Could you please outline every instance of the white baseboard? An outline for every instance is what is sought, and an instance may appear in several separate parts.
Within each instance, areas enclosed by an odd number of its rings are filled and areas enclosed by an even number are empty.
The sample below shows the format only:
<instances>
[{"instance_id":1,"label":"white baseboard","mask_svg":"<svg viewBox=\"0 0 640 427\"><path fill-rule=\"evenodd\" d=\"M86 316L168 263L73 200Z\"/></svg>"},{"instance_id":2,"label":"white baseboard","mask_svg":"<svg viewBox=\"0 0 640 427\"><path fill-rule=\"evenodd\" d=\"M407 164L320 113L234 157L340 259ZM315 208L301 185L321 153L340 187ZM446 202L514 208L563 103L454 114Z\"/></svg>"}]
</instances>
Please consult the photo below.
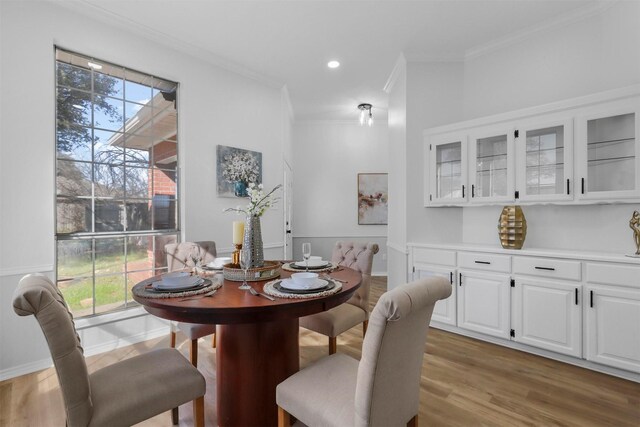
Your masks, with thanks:
<instances>
[{"instance_id":1,"label":"white baseboard","mask_svg":"<svg viewBox=\"0 0 640 427\"><path fill-rule=\"evenodd\" d=\"M84 348L85 357L87 357L130 345L140 342L149 340L164 336L168 336L170 327L166 327L158 328L141 333L108 341L97 345ZM51 367L53 363L51 358L47 358L27 363L6 369L0 370L0 381L2 381L31 373Z\"/></svg>"}]
</instances>

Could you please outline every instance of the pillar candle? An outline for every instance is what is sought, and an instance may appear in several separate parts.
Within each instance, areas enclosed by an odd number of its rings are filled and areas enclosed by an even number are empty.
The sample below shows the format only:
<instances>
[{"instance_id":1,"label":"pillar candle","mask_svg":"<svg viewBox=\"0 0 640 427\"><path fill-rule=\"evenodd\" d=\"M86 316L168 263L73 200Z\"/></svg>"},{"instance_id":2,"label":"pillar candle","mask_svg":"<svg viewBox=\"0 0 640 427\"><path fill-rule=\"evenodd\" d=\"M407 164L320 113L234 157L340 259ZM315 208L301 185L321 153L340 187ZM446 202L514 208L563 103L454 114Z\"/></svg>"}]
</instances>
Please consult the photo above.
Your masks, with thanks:
<instances>
[{"instance_id":1,"label":"pillar candle","mask_svg":"<svg viewBox=\"0 0 640 427\"><path fill-rule=\"evenodd\" d=\"M235 244L242 244L243 240L244 230L244 222L242 221L234 221L233 224L233 239L232 243Z\"/></svg>"}]
</instances>

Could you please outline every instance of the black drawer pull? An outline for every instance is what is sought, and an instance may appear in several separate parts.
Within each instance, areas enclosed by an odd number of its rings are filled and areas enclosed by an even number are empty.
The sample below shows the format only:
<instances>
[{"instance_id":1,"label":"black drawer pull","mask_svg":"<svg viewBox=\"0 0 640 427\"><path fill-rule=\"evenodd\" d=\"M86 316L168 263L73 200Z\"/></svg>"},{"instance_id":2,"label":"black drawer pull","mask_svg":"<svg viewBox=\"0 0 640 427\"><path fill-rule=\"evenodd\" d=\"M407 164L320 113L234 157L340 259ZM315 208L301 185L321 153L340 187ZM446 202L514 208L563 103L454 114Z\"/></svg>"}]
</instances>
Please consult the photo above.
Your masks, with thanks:
<instances>
[{"instance_id":1,"label":"black drawer pull","mask_svg":"<svg viewBox=\"0 0 640 427\"><path fill-rule=\"evenodd\" d=\"M453 272L450 272L450 284L453 285Z\"/></svg>"},{"instance_id":2,"label":"black drawer pull","mask_svg":"<svg viewBox=\"0 0 640 427\"><path fill-rule=\"evenodd\" d=\"M593 291L591 289L590 294L590 307L593 307L594 305Z\"/></svg>"},{"instance_id":3,"label":"black drawer pull","mask_svg":"<svg viewBox=\"0 0 640 427\"><path fill-rule=\"evenodd\" d=\"M477 264L481 264L490 265L491 263L487 261L477 261L476 259L475 263Z\"/></svg>"},{"instance_id":4,"label":"black drawer pull","mask_svg":"<svg viewBox=\"0 0 640 427\"><path fill-rule=\"evenodd\" d=\"M570 179L568 179L566 180L567 186L567 195L570 195Z\"/></svg>"},{"instance_id":5,"label":"black drawer pull","mask_svg":"<svg viewBox=\"0 0 640 427\"><path fill-rule=\"evenodd\" d=\"M459 273L459 286L462 286L462 273Z\"/></svg>"},{"instance_id":6,"label":"black drawer pull","mask_svg":"<svg viewBox=\"0 0 640 427\"><path fill-rule=\"evenodd\" d=\"M549 267L540 267L536 266L533 268L540 270L555 271L555 268Z\"/></svg>"},{"instance_id":7,"label":"black drawer pull","mask_svg":"<svg viewBox=\"0 0 640 427\"><path fill-rule=\"evenodd\" d=\"M581 178L581 193L584 194L585 192L585 179L583 178Z\"/></svg>"},{"instance_id":8,"label":"black drawer pull","mask_svg":"<svg viewBox=\"0 0 640 427\"><path fill-rule=\"evenodd\" d=\"M575 305L579 305L578 296L578 288L575 288Z\"/></svg>"},{"instance_id":9,"label":"black drawer pull","mask_svg":"<svg viewBox=\"0 0 640 427\"><path fill-rule=\"evenodd\" d=\"M462 198L465 198L465 185L462 185Z\"/></svg>"}]
</instances>

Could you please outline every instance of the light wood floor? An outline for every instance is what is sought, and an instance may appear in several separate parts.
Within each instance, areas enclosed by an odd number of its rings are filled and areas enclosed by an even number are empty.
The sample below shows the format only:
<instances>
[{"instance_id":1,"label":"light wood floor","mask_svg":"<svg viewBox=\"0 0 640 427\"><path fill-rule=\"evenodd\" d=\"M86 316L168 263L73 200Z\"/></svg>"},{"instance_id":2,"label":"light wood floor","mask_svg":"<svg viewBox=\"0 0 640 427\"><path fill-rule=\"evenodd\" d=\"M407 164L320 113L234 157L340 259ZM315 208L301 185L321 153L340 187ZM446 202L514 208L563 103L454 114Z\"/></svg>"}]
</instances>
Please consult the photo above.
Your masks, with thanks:
<instances>
[{"instance_id":1,"label":"light wood floor","mask_svg":"<svg viewBox=\"0 0 640 427\"><path fill-rule=\"evenodd\" d=\"M423 365L420 395L420 426L560 425L573 426L640 426L640 384L635 383L532 355L434 329L430 329ZM64 411L55 371L51 368L0 383L0 426L65 426ZM215 403L215 366L210 337L200 341L200 369L207 379L206 425L216 425ZM134 345L88 358L89 371L93 371L115 362L149 350L168 346L168 337ZM301 329L300 348L302 367L327 354L326 337ZM338 350L359 359L362 344L361 330L358 326L338 338ZM171 426L171 417L168 411L140 425L146 426ZM180 407L180 425L193 425L191 403ZM375 278L372 290L372 305L386 288L385 279ZM187 355L187 344L182 342L180 349Z\"/></svg>"}]
</instances>

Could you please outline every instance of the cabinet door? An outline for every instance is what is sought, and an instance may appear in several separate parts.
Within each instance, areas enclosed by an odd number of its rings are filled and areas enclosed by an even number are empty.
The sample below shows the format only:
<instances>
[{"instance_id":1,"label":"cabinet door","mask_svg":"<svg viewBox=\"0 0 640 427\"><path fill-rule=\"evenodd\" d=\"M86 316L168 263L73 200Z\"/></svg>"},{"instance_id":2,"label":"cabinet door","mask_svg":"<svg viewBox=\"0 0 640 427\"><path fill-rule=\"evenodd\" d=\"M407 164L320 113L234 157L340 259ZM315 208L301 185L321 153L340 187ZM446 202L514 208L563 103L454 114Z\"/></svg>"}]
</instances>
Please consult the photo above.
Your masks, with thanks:
<instances>
[{"instance_id":1,"label":"cabinet door","mask_svg":"<svg viewBox=\"0 0 640 427\"><path fill-rule=\"evenodd\" d=\"M513 144L514 130L503 128L487 128L474 133L470 139L469 155L470 161L470 199L471 203L501 202L514 200L514 189Z\"/></svg>"},{"instance_id":2,"label":"cabinet door","mask_svg":"<svg viewBox=\"0 0 640 427\"><path fill-rule=\"evenodd\" d=\"M515 140L516 164L516 193L521 201L544 201L571 200L573 196L573 124L571 120L558 120L526 124L518 128L518 136Z\"/></svg>"},{"instance_id":3,"label":"cabinet door","mask_svg":"<svg viewBox=\"0 0 640 427\"><path fill-rule=\"evenodd\" d=\"M637 99L616 103L614 107L603 108L591 114L580 117L577 121L576 138L577 171L576 194L579 199L590 200L636 198L640 197L640 145L637 140L640 132L639 121L640 108Z\"/></svg>"},{"instance_id":4,"label":"cabinet door","mask_svg":"<svg viewBox=\"0 0 640 427\"><path fill-rule=\"evenodd\" d=\"M467 199L466 184L467 176L467 142L466 135L460 134L449 134L431 137L425 147L429 154L429 194L427 202L430 205L455 205L465 203Z\"/></svg>"},{"instance_id":5,"label":"cabinet door","mask_svg":"<svg viewBox=\"0 0 640 427\"><path fill-rule=\"evenodd\" d=\"M640 372L640 290L619 288L596 285L588 285L587 292L589 299L589 304L585 309L587 313L586 318L587 327L586 340L586 358L592 361L619 368L636 372Z\"/></svg>"},{"instance_id":6,"label":"cabinet door","mask_svg":"<svg viewBox=\"0 0 640 427\"><path fill-rule=\"evenodd\" d=\"M465 270L459 272L457 297L458 301L458 327L502 338L509 339L510 333L510 277L504 274L484 273Z\"/></svg>"},{"instance_id":7,"label":"cabinet door","mask_svg":"<svg viewBox=\"0 0 640 427\"><path fill-rule=\"evenodd\" d=\"M533 280L516 275L512 292L512 312L514 335L514 340L529 345L577 357L582 357L582 312L581 307L582 293L580 284L572 284L568 282Z\"/></svg>"},{"instance_id":8,"label":"cabinet door","mask_svg":"<svg viewBox=\"0 0 640 427\"><path fill-rule=\"evenodd\" d=\"M454 270L440 267L428 266L416 266L414 272L413 279L416 280L422 278L434 277L434 276L447 278L452 285L452 293L450 297L444 300L437 301L435 305L432 317L432 321L453 325L456 326L456 287L454 283Z\"/></svg>"}]
</instances>

